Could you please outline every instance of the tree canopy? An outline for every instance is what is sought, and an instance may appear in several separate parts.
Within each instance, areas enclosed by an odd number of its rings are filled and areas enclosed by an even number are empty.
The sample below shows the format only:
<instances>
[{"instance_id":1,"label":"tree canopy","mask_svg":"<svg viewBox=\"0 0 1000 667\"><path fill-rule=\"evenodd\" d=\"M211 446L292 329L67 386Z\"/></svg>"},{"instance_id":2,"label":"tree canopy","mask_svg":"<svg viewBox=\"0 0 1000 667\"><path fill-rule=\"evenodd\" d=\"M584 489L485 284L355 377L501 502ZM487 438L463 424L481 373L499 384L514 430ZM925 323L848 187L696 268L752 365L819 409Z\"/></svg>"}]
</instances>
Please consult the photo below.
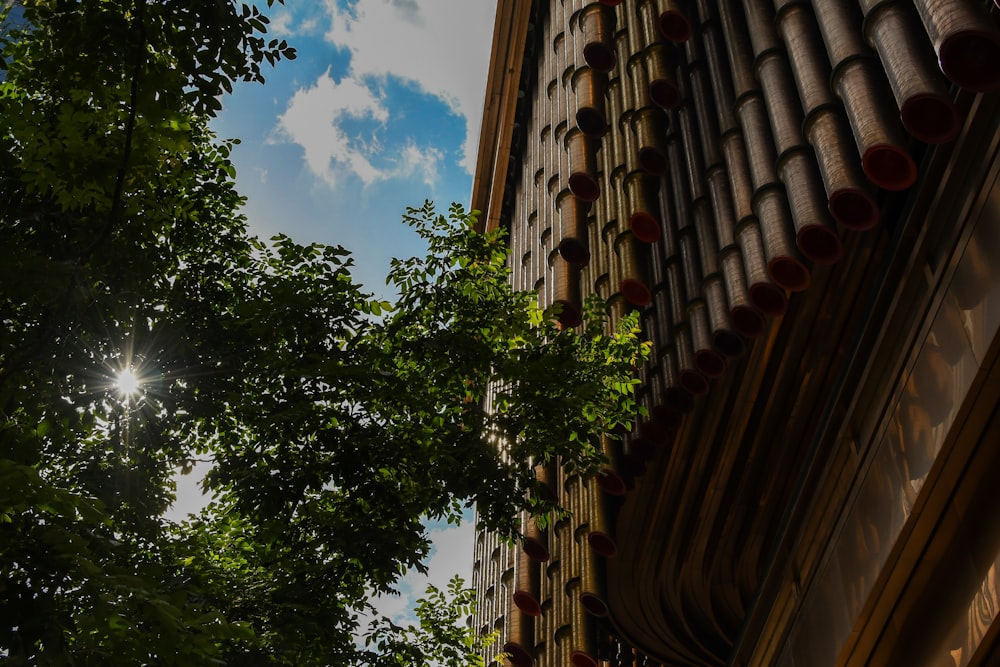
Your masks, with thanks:
<instances>
[{"instance_id":1,"label":"tree canopy","mask_svg":"<svg viewBox=\"0 0 1000 667\"><path fill-rule=\"evenodd\" d=\"M352 279L350 255L342 247L298 244L283 235L264 243L248 233L229 155L235 141L217 139L207 125L236 81L263 81L261 65L295 57L292 46L266 37L267 19L256 7L223 0L25 0L0 10L0 517L0 662L15 664L330 665L473 665L481 638L455 626L471 609L472 597L457 581L448 591L432 590L416 609L422 627L400 629L383 619L357 627L373 593L387 592L429 553L426 519L455 521L474 503L485 526L516 539L522 509L539 516L558 509L547 496L534 492L534 464L552 459L590 475L601 461L597 437L635 416L633 368L645 352L631 317L609 332L601 304L591 303L583 331L562 330L531 294L510 289L504 235L475 232L475 215L455 205L443 216L428 202L403 217L428 242L427 257L393 261L388 280L399 295L394 304L375 299ZM178 524L162 516L174 499L174 473L200 459L212 462L205 484L215 497L200 514Z\"/></svg>"}]
</instances>

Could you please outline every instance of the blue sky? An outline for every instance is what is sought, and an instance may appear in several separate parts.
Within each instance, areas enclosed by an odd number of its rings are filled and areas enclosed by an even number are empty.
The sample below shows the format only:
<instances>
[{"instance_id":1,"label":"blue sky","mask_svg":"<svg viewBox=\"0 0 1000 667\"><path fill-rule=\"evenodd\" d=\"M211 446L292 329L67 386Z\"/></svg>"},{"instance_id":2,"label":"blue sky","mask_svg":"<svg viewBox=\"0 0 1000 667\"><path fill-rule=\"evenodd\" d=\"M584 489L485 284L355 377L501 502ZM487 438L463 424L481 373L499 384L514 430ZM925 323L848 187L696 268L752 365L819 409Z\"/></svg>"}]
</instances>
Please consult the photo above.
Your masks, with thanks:
<instances>
[{"instance_id":1,"label":"blue sky","mask_svg":"<svg viewBox=\"0 0 1000 667\"><path fill-rule=\"evenodd\" d=\"M282 231L298 241L341 244L353 252L357 266L356 277L385 297L384 278L390 257L418 254L423 250L413 233L399 222L404 208L432 198L443 212L453 200L468 205L488 64L496 0L309 0L288 0L286 7L272 7L270 35L285 39L299 51L296 61L283 62L268 73L266 85L242 85L225 101L223 113L214 126L220 137L239 137L243 142L234 153L239 188L249 199L245 212L255 233L267 237Z\"/></svg>"},{"instance_id":2,"label":"blue sky","mask_svg":"<svg viewBox=\"0 0 1000 667\"><path fill-rule=\"evenodd\" d=\"M285 39L298 50L298 58L265 73L266 85L241 85L225 100L222 114L213 125L220 137L242 140L233 154L239 191L248 198L245 210L252 232L264 238L282 232L301 243L317 242L342 245L354 253L356 278L376 294L391 299L384 281L390 258L423 254L423 247L416 235L399 221L406 206L433 199L443 213L453 200L468 206L484 95L496 0L287 0L287 6L271 8L271 35ZM468 521L462 527L429 526L436 547L429 560L430 581L441 587L456 573L471 579L473 526ZM428 581L413 573L404 580L399 597L381 600L380 609L398 621L408 619L411 606ZM199 471L179 479L177 516L197 505Z\"/></svg>"}]
</instances>

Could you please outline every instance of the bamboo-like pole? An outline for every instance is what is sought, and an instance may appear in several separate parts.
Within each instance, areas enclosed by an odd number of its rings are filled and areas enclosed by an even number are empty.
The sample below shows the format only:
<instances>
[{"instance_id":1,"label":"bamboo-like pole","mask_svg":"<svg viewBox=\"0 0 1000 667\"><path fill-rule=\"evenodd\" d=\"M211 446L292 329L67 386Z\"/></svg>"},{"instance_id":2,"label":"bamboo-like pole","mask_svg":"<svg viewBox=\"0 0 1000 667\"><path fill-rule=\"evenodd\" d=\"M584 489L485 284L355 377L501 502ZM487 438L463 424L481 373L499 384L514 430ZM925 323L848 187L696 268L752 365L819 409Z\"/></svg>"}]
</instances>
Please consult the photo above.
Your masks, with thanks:
<instances>
[{"instance_id":1,"label":"bamboo-like pole","mask_svg":"<svg viewBox=\"0 0 1000 667\"><path fill-rule=\"evenodd\" d=\"M917 139L930 143L945 143L955 138L961 128L962 118L945 85L944 80L936 63L933 50L926 40L917 15L912 6L897 0L860 0L865 14L865 32L869 45L876 50L884 68L905 129Z\"/></svg>"},{"instance_id":2,"label":"bamboo-like pole","mask_svg":"<svg viewBox=\"0 0 1000 667\"><path fill-rule=\"evenodd\" d=\"M918 12L937 54L941 69L947 77L963 88L979 92L994 92L1000 89L1000 34L985 12L982 3L969 0L913 0Z\"/></svg>"}]
</instances>

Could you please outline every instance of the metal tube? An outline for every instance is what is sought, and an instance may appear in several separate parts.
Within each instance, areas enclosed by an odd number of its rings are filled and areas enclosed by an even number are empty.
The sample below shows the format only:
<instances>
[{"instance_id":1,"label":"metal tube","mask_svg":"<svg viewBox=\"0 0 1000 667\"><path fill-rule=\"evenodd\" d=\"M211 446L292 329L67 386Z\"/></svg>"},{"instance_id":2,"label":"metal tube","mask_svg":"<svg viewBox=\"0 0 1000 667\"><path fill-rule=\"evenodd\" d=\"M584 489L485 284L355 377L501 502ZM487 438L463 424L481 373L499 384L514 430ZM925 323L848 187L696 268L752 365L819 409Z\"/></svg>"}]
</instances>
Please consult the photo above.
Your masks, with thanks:
<instances>
[{"instance_id":1,"label":"metal tube","mask_svg":"<svg viewBox=\"0 0 1000 667\"><path fill-rule=\"evenodd\" d=\"M937 54L941 69L948 78L963 88L979 92L994 92L1000 89L1000 34L985 12L982 3L966 0L913 0L918 12Z\"/></svg>"}]
</instances>

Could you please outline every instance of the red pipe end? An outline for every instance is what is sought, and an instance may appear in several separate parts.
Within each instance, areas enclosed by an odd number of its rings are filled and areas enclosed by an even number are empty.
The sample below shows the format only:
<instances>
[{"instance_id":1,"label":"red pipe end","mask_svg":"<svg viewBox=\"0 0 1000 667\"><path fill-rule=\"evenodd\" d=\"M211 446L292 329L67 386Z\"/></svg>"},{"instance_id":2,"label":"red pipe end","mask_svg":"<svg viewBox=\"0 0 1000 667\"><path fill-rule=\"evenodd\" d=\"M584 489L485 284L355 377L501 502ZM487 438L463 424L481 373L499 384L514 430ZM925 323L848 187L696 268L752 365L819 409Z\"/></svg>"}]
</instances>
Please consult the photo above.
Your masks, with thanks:
<instances>
[{"instance_id":1,"label":"red pipe end","mask_svg":"<svg viewBox=\"0 0 1000 667\"><path fill-rule=\"evenodd\" d=\"M916 165L910 155L900 147L889 144L876 144L865 151L862 157L862 167L869 180L876 185L882 188L893 191L900 191L909 188L916 181L917 173Z\"/></svg>"},{"instance_id":2,"label":"red pipe end","mask_svg":"<svg viewBox=\"0 0 1000 667\"><path fill-rule=\"evenodd\" d=\"M807 267L797 259L787 256L779 256L771 260L768 264L768 274L777 285L786 290L795 292L807 289L811 281L811 276ZM768 313L772 315L781 313Z\"/></svg>"},{"instance_id":3,"label":"red pipe end","mask_svg":"<svg viewBox=\"0 0 1000 667\"><path fill-rule=\"evenodd\" d=\"M659 220L652 215L646 212L636 212L631 215L629 219L629 226L635 238L644 243L655 243L660 239L661 233Z\"/></svg>"},{"instance_id":4,"label":"red pipe end","mask_svg":"<svg viewBox=\"0 0 1000 667\"><path fill-rule=\"evenodd\" d=\"M571 655L571 663L573 667L598 667L598 664L595 659L585 652L579 651L574 651Z\"/></svg>"},{"instance_id":5,"label":"red pipe end","mask_svg":"<svg viewBox=\"0 0 1000 667\"><path fill-rule=\"evenodd\" d=\"M577 125L582 132L589 137L596 138L602 137L607 133L608 125L604 112L595 107L585 106L577 110L576 115Z\"/></svg>"},{"instance_id":6,"label":"red pipe end","mask_svg":"<svg viewBox=\"0 0 1000 667\"><path fill-rule=\"evenodd\" d=\"M533 560L540 562L547 562L550 558L550 553L547 547L542 542L535 538L528 537L524 539L522 546L523 551Z\"/></svg>"},{"instance_id":7,"label":"red pipe end","mask_svg":"<svg viewBox=\"0 0 1000 667\"><path fill-rule=\"evenodd\" d=\"M680 90L671 82L665 79L657 79L650 82L649 87L649 91L650 99L657 105L663 108L670 109L675 109L680 106L681 100Z\"/></svg>"},{"instance_id":8,"label":"red pipe end","mask_svg":"<svg viewBox=\"0 0 1000 667\"><path fill-rule=\"evenodd\" d=\"M744 341L742 337L736 333L724 329L720 329L712 334L712 344L715 349L727 358L736 358L743 355L746 349Z\"/></svg>"},{"instance_id":9,"label":"red pipe end","mask_svg":"<svg viewBox=\"0 0 1000 667\"><path fill-rule=\"evenodd\" d=\"M638 162L641 168L652 174L661 175L667 172L668 168L668 162L667 157L662 150L651 146L641 148L638 152Z\"/></svg>"},{"instance_id":10,"label":"red pipe end","mask_svg":"<svg viewBox=\"0 0 1000 667\"><path fill-rule=\"evenodd\" d=\"M609 614L609 610L606 604L600 597L593 593L586 592L581 594L581 601L586 611L591 614L601 618L606 618Z\"/></svg>"},{"instance_id":11,"label":"red pipe end","mask_svg":"<svg viewBox=\"0 0 1000 667\"><path fill-rule=\"evenodd\" d=\"M902 123L907 131L918 140L933 144L942 144L953 140L958 134L961 128L962 120L961 115L952 99L944 94L925 93L912 96L905 100L900 110Z\"/></svg>"},{"instance_id":12,"label":"red pipe end","mask_svg":"<svg viewBox=\"0 0 1000 667\"><path fill-rule=\"evenodd\" d=\"M600 186L596 179L591 175L584 172L577 172L570 175L568 181L569 188L574 195L583 201L592 202L597 200L600 195Z\"/></svg>"},{"instance_id":13,"label":"red pipe end","mask_svg":"<svg viewBox=\"0 0 1000 667\"><path fill-rule=\"evenodd\" d=\"M706 379L701 374L694 370L690 369L685 369L680 372L679 379L682 387L693 395L705 395L709 390L709 385Z\"/></svg>"},{"instance_id":14,"label":"red pipe end","mask_svg":"<svg viewBox=\"0 0 1000 667\"><path fill-rule=\"evenodd\" d=\"M613 70L616 65L616 56L613 49L600 42L592 42L585 45L583 51L585 62L595 71L602 73L607 73Z\"/></svg>"},{"instance_id":15,"label":"red pipe end","mask_svg":"<svg viewBox=\"0 0 1000 667\"><path fill-rule=\"evenodd\" d=\"M614 558L617 554L617 546L615 541L606 533L602 531L591 531L587 537L588 543L593 550L599 555L608 558Z\"/></svg>"},{"instance_id":16,"label":"red pipe end","mask_svg":"<svg viewBox=\"0 0 1000 667\"><path fill-rule=\"evenodd\" d=\"M1000 33L989 30L963 30L950 35L942 42L938 53L941 69L948 78L963 88L979 92L994 92L1000 89Z\"/></svg>"},{"instance_id":17,"label":"red pipe end","mask_svg":"<svg viewBox=\"0 0 1000 667\"><path fill-rule=\"evenodd\" d=\"M841 259L843 254L843 246L835 230L825 225L813 223L805 226L799 230L796 239L797 246L806 257L817 264L827 265L835 263Z\"/></svg>"},{"instance_id":18,"label":"red pipe end","mask_svg":"<svg viewBox=\"0 0 1000 667\"><path fill-rule=\"evenodd\" d=\"M515 605L524 613L530 616L540 616L542 612L541 606L532 594L526 591L518 590L513 595L513 600Z\"/></svg>"},{"instance_id":19,"label":"red pipe end","mask_svg":"<svg viewBox=\"0 0 1000 667\"><path fill-rule=\"evenodd\" d=\"M754 306L766 315L778 317L782 315L787 311L788 302L785 292L785 288L769 282L760 282L752 284L749 290L749 297Z\"/></svg>"},{"instance_id":20,"label":"red pipe end","mask_svg":"<svg viewBox=\"0 0 1000 667\"><path fill-rule=\"evenodd\" d=\"M670 433L662 424L654 420L642 422L639 427L639 432L642 438L658 446L662 446L668 444L670 440Z\"/></svg>"},{"instance_id":21,"label":"red pipe end","mask_svg":"<svg viewBox=\"0 0 1000 667\"><path fill-rule=\"evenodd\" d=\"M694 364L702 374L714 380L723 376L726 371L726 358L714 350L698 350L694 355Z\"/></svg>"},{"instance_id":22,"label":"red pipe end","mask_svg":"<svg viewBox=\"0 0 1000 667\"><path fill-rule=\"evenodd\" d=\"M615 496L624 496L627 492L627 486L623 478L614 471L607 469L602 469L597 474L597 484L605 493Z\"/></svg>"},{"instance_id":23,"label":"red pipe end","mask_svg":"<svg viewBox=\"0 0 1000 667\"><path fill-rule=\"evenodd\" d=\"M565 328L572 328L578 326L582 321L582 312L573 304L564 300L559 300L554 302L560 304L562 308L558 316L558 321L561 326Z\"/></svg>"},{"instance_id":24,"label":"red pipe end","mask_svg":"<svg viewBox=\"0 0 1000 667\"><path fill-rule=\"evenodd\" d=\"M641 307L648 305L652 300L652 296L650 290L641 280L631 279L626 279L621 282L620 290L625 299L632 304Z\"/></svg>"},{"instance_id":25,"label":"red pipe end","mask_svg":"<svg viewBox=\"0 0 1000 667\"><path fill-rule=\"evenodd\" d=\"M880 219L880 214L877 203L869 193L862 190L851 188L844 188L831 193L828 202L828 207L833 218L847 228L857 231L862 231L870 229L877 225Z\"/></svg>"},{"instance_id":26,"label":"red pipe end","mask_svg":"<svg viewBox=\"0 0 1000 667\"><path fill-rule=\"evenodd\" d=\"M752 307L744 305L733 307L730 312L730 319L733 326L741 335L750 338L755 338L760 336L765 329L766 323L762 315Z\"/></svg>"},{"instance_id":27,"label":"red pipe end","mask_svg":"<svg viewBox=\"0 0 1000 667\"><path fill-rule=\"evenodd\" d=\"M667 406L683 414L689 413L694 407L694 403L692 395L687 391L679 387L668 387L664 394L665 401Z\"/></svg>"},{"instance_id":28,"label":"red pipe end","mask_svg":"<svg viewBox=\"0 0 1000 667\"><path fill-rule=\"evenodd\" d=\"M658 25L661 32L666 39L676 42L685 42L690 39L692 32L691 22L683 13L675 11L666 11L659 16Z\"/></svg>"},{"instance_id":29,"label":"red pipe end","mask_svg":"<svg viewBox=\"0 0 1000 667\"><path fill-rule=\"evenodd\" d=\"M581 266L588 264L590 260L590 252L586 245L579 240L574 238L564 238L559 243L557 247L559 253L562 258L569 263L574 265Z\"/></svg>"},{"instance_id":30,"label":"red pipe end","mask_svg":"<svg viewBox=\"0 0 1000 667\"><path fill-rule=\"evenodd\" d=\"M516 642L506 642L502 648L503 652L509 655L510 662L516 667L532 667L535 661L525 648Z\"/></svg>"}]
</instances>

